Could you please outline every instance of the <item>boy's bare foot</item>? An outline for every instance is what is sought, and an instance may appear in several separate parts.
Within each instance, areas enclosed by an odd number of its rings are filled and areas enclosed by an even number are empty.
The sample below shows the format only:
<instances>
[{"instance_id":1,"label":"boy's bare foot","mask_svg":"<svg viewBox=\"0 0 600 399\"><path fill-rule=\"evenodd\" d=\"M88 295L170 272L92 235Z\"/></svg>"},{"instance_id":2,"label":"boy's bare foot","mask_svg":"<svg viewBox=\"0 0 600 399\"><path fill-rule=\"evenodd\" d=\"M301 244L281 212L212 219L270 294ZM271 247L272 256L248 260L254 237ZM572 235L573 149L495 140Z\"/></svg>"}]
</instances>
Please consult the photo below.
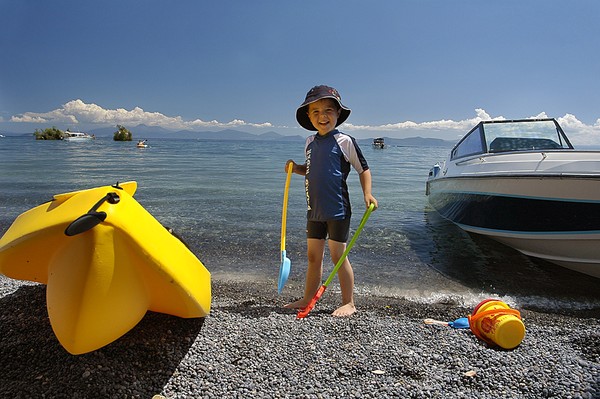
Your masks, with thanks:
<instances>
[{"instance_id":1,"label":"boy's bare foot","mask_svg":"<svg viewBox=\"0 0 600 399\"><path fill-rule=\"evenodd\" d=\"M356 312L356 308L354 304L353 303L349 303L342 306L335 310L332 314L332 316L337 317L348 317L355 313Z\"/></svg>"},{"instance_id":2,"label":"boy's bare foot","mask_svg":"<svg viewBox=\"0 0 600 399\"><path fill-rule=\"evenodd\" d=\"M304 298L297 301L284 305L285 308L294 309L303 309L307 307L310 302L310 300L305 300Z\"/></svg>"}]
</instances>

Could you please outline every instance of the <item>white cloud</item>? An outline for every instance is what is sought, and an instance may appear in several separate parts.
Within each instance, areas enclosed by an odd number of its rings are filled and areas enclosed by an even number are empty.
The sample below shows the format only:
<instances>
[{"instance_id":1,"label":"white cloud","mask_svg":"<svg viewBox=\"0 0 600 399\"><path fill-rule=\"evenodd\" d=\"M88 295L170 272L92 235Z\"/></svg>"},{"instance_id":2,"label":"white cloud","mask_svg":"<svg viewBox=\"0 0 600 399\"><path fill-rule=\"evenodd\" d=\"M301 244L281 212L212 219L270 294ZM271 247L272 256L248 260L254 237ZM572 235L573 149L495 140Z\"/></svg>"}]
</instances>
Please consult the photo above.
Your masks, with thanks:
<instances>
[{"instance_id":1,"label":"white cloud","mask_svg":"<svg viewBox=\"0 0 600 399\"><path fill-rule=\"evenodd\" d=\"M476 115L472 118L457 121L451 120L443 120L429 121L417 123L411 121L407 121L390 124L376 125L355 125L348 123L343 123L343 129L350 131L359 131L364 130L384 132L393 132L400 133L403 131L421 131L425 132L442 131L458 131L461 135L466 133L480 121L489 120L505 120L506 118L502 116L492 117L484 110L479 108L474 111ZM600 144L600 119L597 119L594 125L587 125L580 121L573 114L567 114L556 119L573 143L580 145L596 145ZM549 117L544 111L536 115L525 117L523 119L540 118L547 118Z\"/></svg>"},{"instance_id":2,"label":"white cloud","mask_svg":"<svg viewBox=\"0 0 600 399\"><path fill-rule=\"evenodd\" d=\"M45 113L39 113L29 112L11 117L11 122L56 123L79 124L134 125L144 124L151 126L158 126L169 129L217 128L250 127L272 127L271 123L251 123L236 119L229 122L220 122L215 120L206 122L199 119L191 121L185 121L179 116L172 117L156 112L148 112L138 107L128 110L121 108L112 110L103 108L95 104L88 104L79 99L64 104L61 108Z\"/></svg>"},{"instance_id":3,"label":"white cloud","mask_svg":"<svg viewBox=\"0 0 600 399\"><path fill-rule=\"evenodd\" d=\"M400 122L391 124L377 125L355 125L348 123L344 124L344 128L348 130L368 130L385 131L420 130L427 131L436 130L440 131L451 130L458 130L465 133L482 120L504 120L505 118L501 116L492 118L484 109L475 109L476 115L474 118L459 121L449 120L445 120L430 121L418 123L410 121Z\"/></svg>"},{"instance_id":4,"label":"white cloud","mask_svg":"<svg viewBox=\"0 0 600 399\"><path fill-rule=\"evenodd\" d=\"M566 114L562 117L557 118L557 121L565 131L574 144L585 145L598 145L600 142L600 119L597 119L594 125L587 125L580 121L572 114Z\"/></svg>"},{"instance_id":5,"label":"white cloud","mask_svg":"<svg viewBox=\"0 0 600 399\"><path fill-rule=\"evenodd\" d=\"M276 126L268 122L262 123L252 123L237 119L227 122L221 122L216 120L206 121L199 119L185 121L179 116L169 116L156 112L148 112L139 107L128 110L122 108L114 109L105 109L95 104L88 104L78 99L68 102L58 109L44 113L27 112L23 114L12 116L9 122L48 123L72 125L77 124L120 125L135 126L140 124L162 127L166 129L180 130L216 129L239 128L275 128ZM455 139L457 135L461 136L482 120L505 120L503 116L492 116L483 109L477 108L472 118L457 121L448 119L420 122L406 121L377 125L357 125L350 123L343 124L342 130L358 132L363 131L365 135L375 132L387 133L391 136L397 135L410 134L421 131L423 136L429 137L434 136L449 139ZM592 125L588 125L578 120L573 114L566 114L557 120L575 145L600 145L600 118ZM523 117L525 118L548 118L544 111L536 115ZM277 127L285 130L290 127Z\"/></svg>"}]
</instances>

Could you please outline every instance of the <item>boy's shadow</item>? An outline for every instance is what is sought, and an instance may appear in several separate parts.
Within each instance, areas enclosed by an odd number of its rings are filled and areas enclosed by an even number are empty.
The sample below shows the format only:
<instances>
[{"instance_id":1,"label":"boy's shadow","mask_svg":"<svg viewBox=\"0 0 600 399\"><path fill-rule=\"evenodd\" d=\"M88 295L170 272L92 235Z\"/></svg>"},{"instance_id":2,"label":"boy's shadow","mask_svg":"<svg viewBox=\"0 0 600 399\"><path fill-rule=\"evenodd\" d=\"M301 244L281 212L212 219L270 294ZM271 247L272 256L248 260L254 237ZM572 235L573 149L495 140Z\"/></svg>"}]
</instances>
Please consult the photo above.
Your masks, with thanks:
<instances>
[{"instance_id":1,"label":"boy's shadow","mask_svg":"<svg viewBox=\"0 0 600 399\"><path fill-rule=\"evenodd\" d=\"M242 315L244 318L253 319L266 318L274 314L289 316L295 318L299 311L299 309L286 308L280 303L275 302L273 299L257 295L256 298L241 301L237 303L225 306L219 306L219 310L224 312ZM314 308L310 311L309 315L331 315L334 309L335 302L327 297L318 301ZM294 300L290 296L289 301Z\"/></svg>"},{"instance_id":2,"label":"boy's shadow","mask_svg":"<svg viewBox=\"0 0 600 399\"><path fill-rule=\"evenodd\" d=\"M150 397L161 392L179 364L193 344L203 325L204 318L184 319L173 316L150 312L129 332L109 345L87 354L71 355L60 345L50 325L46 308L46 286L42 285L21 286L16 292L0 299L0 397Z\"/></svg>"}]
</instances>

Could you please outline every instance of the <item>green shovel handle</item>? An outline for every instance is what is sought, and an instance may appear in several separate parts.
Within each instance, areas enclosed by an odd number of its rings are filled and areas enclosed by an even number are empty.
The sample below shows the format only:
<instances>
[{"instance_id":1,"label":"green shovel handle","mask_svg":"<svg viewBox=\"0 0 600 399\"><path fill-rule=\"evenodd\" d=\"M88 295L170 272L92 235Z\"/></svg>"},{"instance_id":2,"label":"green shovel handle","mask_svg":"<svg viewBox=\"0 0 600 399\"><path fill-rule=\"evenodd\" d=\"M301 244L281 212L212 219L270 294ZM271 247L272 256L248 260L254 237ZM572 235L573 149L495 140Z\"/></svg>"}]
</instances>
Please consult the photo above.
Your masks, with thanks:
<instances>
[{"instance_id":1,"label":"green shovel handle","mask_svg":"<svg viewBox=\"0 0 600 399\"><path fill-rule=\"evenodd\" d=\"M330 284L333 279L347 256L361 232L369 217L371 213L375 208L375 204L371 203L365 212L357 229L351 240L329 276L323 285L326 287Z\"/></svg>"}]
</instances>

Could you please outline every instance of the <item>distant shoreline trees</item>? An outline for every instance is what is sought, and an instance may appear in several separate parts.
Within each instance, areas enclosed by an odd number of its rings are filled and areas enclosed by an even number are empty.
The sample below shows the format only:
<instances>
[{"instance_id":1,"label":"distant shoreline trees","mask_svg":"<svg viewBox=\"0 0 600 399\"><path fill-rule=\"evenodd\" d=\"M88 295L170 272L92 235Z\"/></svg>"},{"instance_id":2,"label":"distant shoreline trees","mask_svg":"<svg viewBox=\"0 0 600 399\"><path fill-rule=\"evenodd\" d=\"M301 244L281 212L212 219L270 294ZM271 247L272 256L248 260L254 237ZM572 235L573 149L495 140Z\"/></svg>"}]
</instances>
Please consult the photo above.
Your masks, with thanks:
<instances>
[{"instance_id":1,"label":"distant shoreline trees","mask_svg":"<svg viewBox=\"0 0 600 399\"><path fill-rule=\"evenodd\" d=\"M34 134L36 140L62 140L64 135L64 132L57 128L53 126L52 128L47 128L43 130L35 129Z\"/></svg>"},{"instance_id":2,"label":"distant shoreline trees","mask_svg":"<svg viewBox=\"0 0 600 399\"><path fill-rule=\"evenodd\" d=\"M132 134L128 129L121 125L117 125L118 131L114 132L113 139L115 141L132 141Z\"/></svg>"},{"instance_id":3,"label":"distant shoreline trees","mask_svg":"<svg viewBox=\"0 0 600 399\"><path fill-rule=\"evenodd\" d=\"M66 136L65 132L53 126L54 127L42 129L35 129L33 134L36 140L62 140ZM121 125L117 125L117 131L115 131L113 137L114 141L132 141L133 137L132 133L128 129Z\"/></svg>"}]
</instances>

